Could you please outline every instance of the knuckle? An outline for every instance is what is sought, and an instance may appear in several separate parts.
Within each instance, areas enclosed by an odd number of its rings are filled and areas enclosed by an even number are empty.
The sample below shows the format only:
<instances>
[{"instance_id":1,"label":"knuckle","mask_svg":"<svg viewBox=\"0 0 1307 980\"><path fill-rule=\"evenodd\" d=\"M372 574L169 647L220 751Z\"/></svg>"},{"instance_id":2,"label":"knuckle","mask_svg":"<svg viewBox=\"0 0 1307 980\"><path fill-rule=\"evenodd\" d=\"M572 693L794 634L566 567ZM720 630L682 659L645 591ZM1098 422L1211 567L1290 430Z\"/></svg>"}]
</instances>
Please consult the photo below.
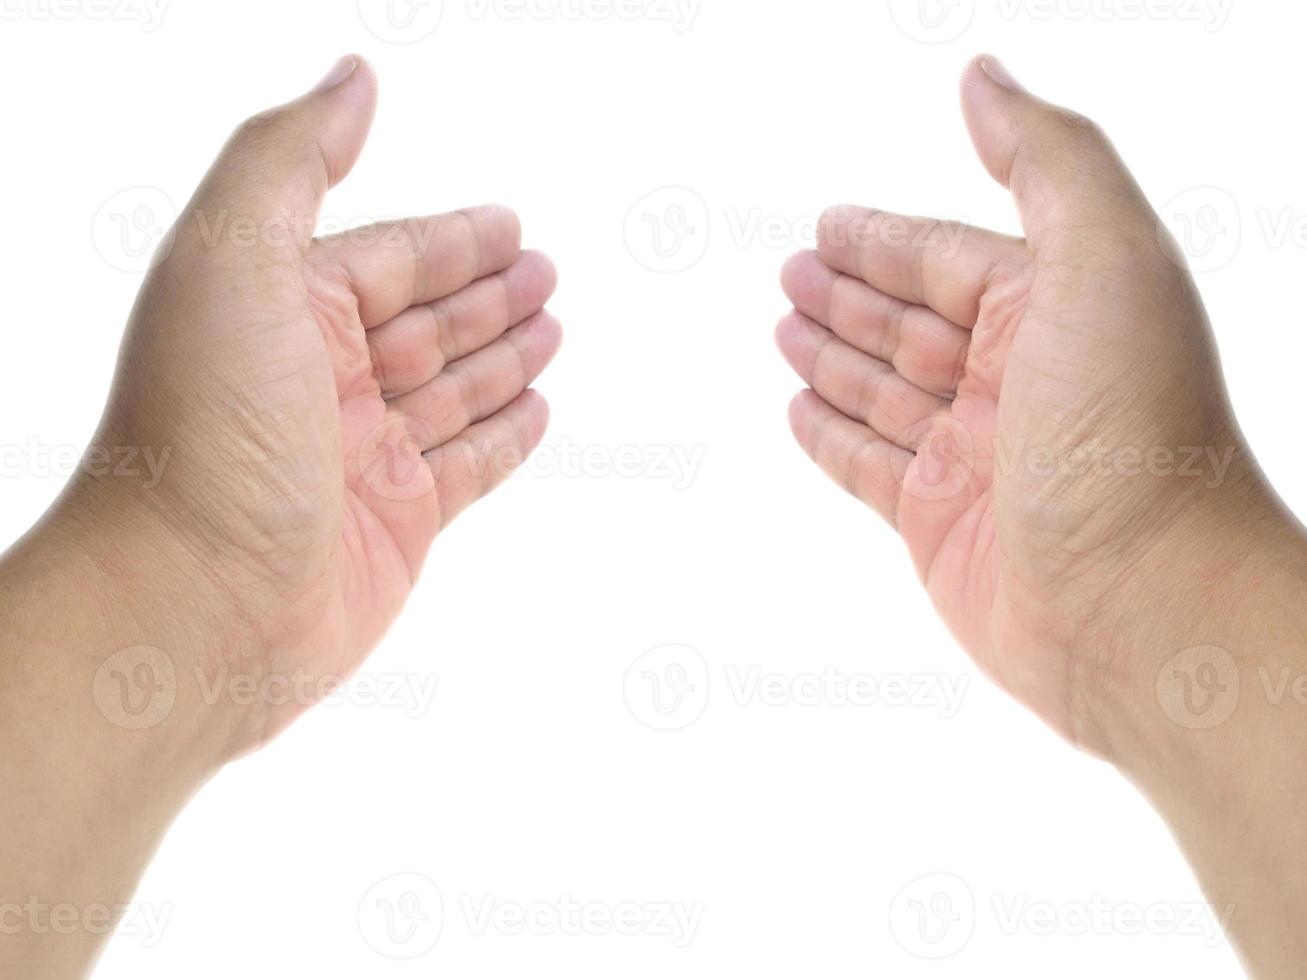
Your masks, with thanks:
<instances>
[{"instance_id":1,"label":"knuckle","mask_svg":"<svg viewBox=\"0 0 1307 980\"><path fill-rule=\"evenodd\" d=\"M262 144L275 139L281 127L281 114L276 110L265 110L249 117L238 125L233 135L233 142L245 146Z\"/></svg>"},{"instance_id":2,"label":"knuckle","mask_svg":"<svg viewBox=\"0 0 1307 980\"><path fill-rule=\"evenodd\" d=\"M909 386L894 379L893 383L881 385L882 392L879 407L887 424L893 429L906 432L917 420L918 412L915 394Z\"/></svg>"},{"instance_id":3,"label":"knuckle","mask_svg":"<svg viewBox=\"0 0 1307 980\"><path fill-rule=\"evenodd\" d=\"M1074 144L1097 144L1106 142L1106 135L1098 123L1086 116L1074 111L1062 109L1056 115L1056 124L1058 132L1065 140Z\"/></svg>"},{"instance_id":4,"label":"knuckle","mask_svg":"<svg viewBox=\"0 0 1307 980\"><path fill-rule=\"evenodd\" d=\"M855 243L860 230L865 232L870 227L873 217L872 213L858 210L847 205L835 205L824 210L818 220L817 238L820 244L836 248Z\"/></svg>"}]
</instances>

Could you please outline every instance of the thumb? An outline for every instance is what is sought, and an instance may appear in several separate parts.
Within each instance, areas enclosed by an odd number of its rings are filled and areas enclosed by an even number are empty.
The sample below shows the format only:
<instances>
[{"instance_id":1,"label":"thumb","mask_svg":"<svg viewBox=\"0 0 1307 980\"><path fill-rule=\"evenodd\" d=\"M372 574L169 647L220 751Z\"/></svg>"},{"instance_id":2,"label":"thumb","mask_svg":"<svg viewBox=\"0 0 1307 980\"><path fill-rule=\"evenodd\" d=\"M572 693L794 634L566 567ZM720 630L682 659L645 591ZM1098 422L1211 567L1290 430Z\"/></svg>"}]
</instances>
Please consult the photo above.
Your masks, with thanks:
<instances>
[{"instance_id":1,"label":"thumb","mask_svg":"<svg viewBox=\"0 0 1307 980\"><path fill-rule=\"evenodd\" d=\"M307 246L326 192L346 177L362 151L375 111L377 92L376 76L370 65L356 54L341 58L317 86L299 99L253 116L240 125L224 147L192 199L183 220L208 236L210 243L226 229L258 244Z\"/></svg>"},{"instance_id":2,"label":"thumb","mask_svg":"<svg viewBox=\"0 0 1307 980\"><path fill-rule=\"evenodd\" d=\"M1092 237L1110 240L1145 236L1156 245L1156 218L1143 193L1101 129L1087 118L1044 101L1029 93L995 57L985 54L972 61L963 74L961 92L965 120L980 158L992 176L1012 191L1030 244L1037 254Z\"/></svg>"}]
</instances>

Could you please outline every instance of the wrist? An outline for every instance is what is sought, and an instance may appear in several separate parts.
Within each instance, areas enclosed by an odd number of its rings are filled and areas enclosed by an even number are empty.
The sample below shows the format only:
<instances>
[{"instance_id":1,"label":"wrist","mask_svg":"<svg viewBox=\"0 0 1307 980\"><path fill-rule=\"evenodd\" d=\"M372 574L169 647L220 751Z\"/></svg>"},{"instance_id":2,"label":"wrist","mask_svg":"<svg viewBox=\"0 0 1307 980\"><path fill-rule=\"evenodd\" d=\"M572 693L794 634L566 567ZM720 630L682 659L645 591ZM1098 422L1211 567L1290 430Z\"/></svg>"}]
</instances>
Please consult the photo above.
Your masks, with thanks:
<instances>
[{"instance_id":1,"label":"wrist","mask_svg":"<svg viewBox=\"0 0 1307 980\"><path fill-rule=\"evenodd\" d=\"M1254 746L1269 751L1259 740L1278 727L1307 719L1307 537L1293 518L1274 505L1254 506L1245 501L1221 513L1195 509L1176 525L1124 583L1111 612L1099 617L1086 636L1085 672L1093 677L1082 684L1092 729L1107 758L1131 778L1146 785L1182 771L1212 771L1247 764L1247 754Z\"/></svg>"},{"instance_id":2,"label":"wrist","mask_svg":"<svg viewBox=\"0 0 1307 980\"><path fill-rule=\"evenodd\" d=\"M136 514L75 511L66 504L0 559L0 745L0 825L13 830L0 838L0 904L17 907L120 910L130 898L145 864L176 814L229 757L237 721L222 705L207 705L186 682L190 659L201 651L194 637L214 628L201 596L186 597L187 575L167 541ZM113 925L109 922L67 931L10 932L0 947L0 975L81 976Z\"/></svg>"},{"instance_id":3,"label":"wrist","mask_svg":"<svg viewBox=\"0 0 1307 980\"><path fill-rule=\"evenodd\" d=\"M1303 735L1307 718L1307 549L1300 526L1277 507L1256 508L1245 503L1240 520L1202 515L1160 555L1150 574L1134 581L1132 608L1124 607L1110 636L1100 636L1095 654L1105 667L1094 690L1107 756L1159 810L1201 876L1208 900L1223 911L1231 938L1257 976L1298 976L1304 949L1286 946L1273 907L1292 919L1307 914L1307 893L1294 857L1307 847L1307 830L1295 816L1307 809L1307 770Z\"/></svg>"},{"instance_id":4,"label":"wrist","mask_svg":"<svg viewBox=\"0 0 1307 980\"><path fill-rule=\"evenodd\" d=\"M203 681L232 653L249 645L249 639L215 594L202 587L207 579L188 570L192 560L145 508L100 507L87 514L81 506L62 505L0 561L0 594L5 597L0 614L0 674L4 678L3 697L28 702L33 710L6 703L15 719L32 714L32 725L48 724L34 713L57 711L60 738L109 769L147 765L156 777L165 772L193 790L228 761L256 720L229 699L213 697Z\"/></svg>"}]
</instances>

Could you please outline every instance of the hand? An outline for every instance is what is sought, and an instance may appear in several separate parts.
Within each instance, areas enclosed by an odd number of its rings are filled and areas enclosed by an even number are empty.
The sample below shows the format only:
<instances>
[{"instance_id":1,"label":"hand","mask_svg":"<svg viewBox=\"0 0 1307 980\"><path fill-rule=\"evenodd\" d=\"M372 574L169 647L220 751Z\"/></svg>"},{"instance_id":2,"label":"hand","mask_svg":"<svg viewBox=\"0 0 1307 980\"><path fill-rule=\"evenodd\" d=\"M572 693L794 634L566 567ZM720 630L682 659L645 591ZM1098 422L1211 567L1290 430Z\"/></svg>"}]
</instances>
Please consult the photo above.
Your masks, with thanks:
<instances>
[{"instance_id":1,"label":"hand","mask_svg":"<svg viewBox=\"0 0 1307 980\"><path fill-rule=\"evenodd\" d=\"M1239 560L1257 528L1284 529L1291 524L1257 470L1230 412L1206 315L1179 253L1105 136L1089 121L1030 96L990 57L970 65L961 84L965 117L982 162L1014 196L1028 237L1022 240L968 227L845 207L824 214L818 252L798 255L784 269L784 287L797 309L778 326L780 348L811 388L795 399L790 417L800 443L830 474L896 525L941 616L981 667L1066 737L1109 757L1128 705L1154 697L1158 667L1181 649L1167 645L1168 597L1188 589L1184 608L1202 602L1209 581L1200 572Z\"/></svg>"},{"instance_id":2,"label":"hand","mask_svg":"<svg viewBox=\"0 0 1307 980\"><path fill-rule=\"evenodd\" d=\"M795 398L790 417L800 443L828 473L898 527L940 615L983 669L1068 739L1116 764L1157 806L1193 863L1253 977L1278 980L1302 976L1307 889L1293 856L1305 848L1301 703L1272 687L1307 676L1307 537L1264 480L1232 418L1203 307L1177 248L1103 134L1092 123L1027 94L992 57L970 65L961 83L965 117L988 172L1013 193L1026 233L1023 241L972 228L849 208L834 208L821 221L818 250L788 262L782 281L796 308L777 328L781 350L812 388Z\"/></svg>"},{"instance_id":3,"label":"hand","mask_svg":"<svg viewBox=\"0 0 1307 980\"><path fill-rule=\"evenodd\" d=\"M313 93L247 121L231 139L163 247L133 313L115 392L96 444L150 448L166 465L157 489L88 478L78 482L53 520L109 511L102 524L145 527L153 566L132 577L143 590L160 577L162 554L196 586L192 601L226 626L216 650L165 649L184 684L193 672L253 679L261 689L308 691L351 674L400 611L438 531L515 467L538 442L546 426L547 406L528 386L560 344L559 325L541 308L555 286L552 265L538 253L521 253L519 221L506 208L488 207L374 226L315 241L311 237L325 193L348 174L364 144L375 107L376 81L370 66L350 56ZM307 707L303 697L281 697L230 722L233 753L259 745ZM106 564L122 563L120 533L103 545ZM138 642L163 647L146 629Z\"/></svg>"},{"instance_id":4,"label":"hand","mask_svg":"<svg viewBox=\"0 0 1307 980\"><path fill-rule=\"evenodd\" d=\"M120 909L171 820L195 791L233 756L260 745L355 669L403 605L437 531L516 466L542 436L546 404L527 388L559 346L559 326L542 309L554 286L553 268L541 255L520 252L518 221L496 206L385 224L315 241L312 236L324 194L347 174L361 151L374 110L377 87L371 69L351 56L305 97L248 121L231 139L156 257L131 319L114 393L88 460L120 446L152 461L139 480L87 465L43 523L0 561L0 743L0 824L13 830L0 844L0 904ZM33 926L0 941L0 975L45 978L82 977L108 934L105 927L63 933Z\"/></svg>"}]
</instances>

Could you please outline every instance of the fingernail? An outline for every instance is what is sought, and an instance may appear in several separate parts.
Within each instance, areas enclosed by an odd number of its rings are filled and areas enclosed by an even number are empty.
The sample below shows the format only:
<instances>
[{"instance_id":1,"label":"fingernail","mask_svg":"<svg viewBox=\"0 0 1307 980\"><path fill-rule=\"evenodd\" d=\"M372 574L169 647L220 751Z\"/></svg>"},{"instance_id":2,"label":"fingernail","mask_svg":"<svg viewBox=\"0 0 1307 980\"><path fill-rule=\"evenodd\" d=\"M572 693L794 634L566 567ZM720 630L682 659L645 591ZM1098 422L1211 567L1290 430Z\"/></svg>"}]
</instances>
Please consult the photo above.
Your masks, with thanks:
<instances>
[{"instance_id":1,"label":"fingernail","mask_svg":"<svg viewBox=\"0 0 1307 980\"><path fill-rule=\"evenodd\" d=\"M1015 92L1025 92L1026 90L1015 78L1003 63L995 57L986 55L980 60L980 66L987 76L1001 86Z\"/></svg>"},{"instance_id":2,"label":"fingernail","mask_svg":"<svg viewBox=\"0 0 1307 980\"><path fill-rule=\"evenodd\" d=\"M316 93L326 91L340 84L352 75L359 65L357 59L351 55L347 55L338 60L326 75L314 88L311 92Z\"/></svg>"}]
</instances>

